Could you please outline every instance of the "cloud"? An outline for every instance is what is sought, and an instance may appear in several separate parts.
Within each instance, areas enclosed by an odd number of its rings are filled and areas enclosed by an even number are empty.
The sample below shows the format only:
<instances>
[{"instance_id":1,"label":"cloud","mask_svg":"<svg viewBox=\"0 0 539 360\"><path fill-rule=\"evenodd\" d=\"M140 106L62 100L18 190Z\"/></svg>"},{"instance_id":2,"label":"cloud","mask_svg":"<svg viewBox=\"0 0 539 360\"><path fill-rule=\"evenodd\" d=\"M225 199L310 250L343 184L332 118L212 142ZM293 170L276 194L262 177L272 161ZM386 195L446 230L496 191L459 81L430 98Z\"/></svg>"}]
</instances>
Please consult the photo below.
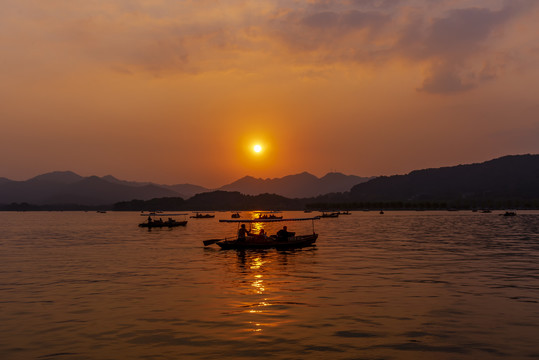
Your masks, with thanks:
<instances>
[{"instance_id":1,"label":"cloud","mask_svg":"<svg viewBox=\"0 0 539 360\"><path fill-rule=\"evenodd\" d=\"M503 53L520 51L507 43L502 48L499 42L520 18L539 5L536 0L505 0L498 6L487 0L475 0L467 2L414 0L348 0L336 1L320 0L288 1L282 0L251 2L232 0L225 3L213 0L179 2L170 0L155 2L118 1L111 3L97 1L74 7L65 1L55 0L56 12L38 1L12 2L7 14L0 15L0 23L14 24L13 18L17 18L19 29L5 29L4 33L14 33L23 48L37 42L44 47L48 44L66 59L88 62L129 73L148 72L157 75L168 73L200 73L218 71L243 71L256 65L249 60L256 57L291 67L300 66L316 73L316 67L326 67L338 63L352 68L365 65L382 67L393 61L406 61L409 65L428 69L419 90L429 93L457 93L471 89L486 81L491 81L508 68L508 58ZM263 72L265 63L259 61L257 72ZM466 7L456 7L460 4L474 4Z\"/></svg>"},{"instance_id":2,"label":"cloud","mask_svg":"<svg viewBox=\"0 0 539 360\"><path fill-rule=\"evenodd\" d=\"M422 85L418 90L434 94L442 94L455 93L468 90L474 87L474 83L470 79L466 79L461 75L458 72L454 65L446 63L442 64L433 65L429 73L425 78Z\"/></svg>"},{"instance_id":3,"label":"cloud","mask_svg":"<svg viewBox=\"0 0 539 360\"><path fill-rule=\"evenodd\" d=\"M503 62L496 63L496 59L489 59L492 55L489 41L496 32L499 37L507 23L527 9L531 3L527 1L506 2L504 7L499 10L493 10L485 8L470 8L449 10L443 17L432 18L423 33L414 38L402 38L399 45L403 52L411 58L428 62L430 67L429 75L424 79L423 85L419 90L431 93L454 93L468 90L478 86L481 82L495 79L505 66ZM483 63L482 67L478 64Z\"/></svg>"},{"instance_id":4,"label":"cloud","mask_svg":"<svg viewBox=\"0 0 539 360\"><path fill-rule=\"evenodd\" d=\"M281 39L296 56L303 54L306 62L311 58L313 62L372 64L380 66L398 59L413 63L428 69L419 90L429 93L456 93L466 91L476 87L484 81L492 81L507 68L507 56L503 56L503 52L515 52L510 48L500 48L498 42L517 20L539 4L531 0L504 1L500 8L493 8L488 2L476 1L473 7L456 8L450 1L438 1L435 6L423 1L403 1L393 2L370 0L358 0L350 2L340 1L336 2L316 1L309 6L294 8L272 25L277 38Z\"/></svg>"}]
</instances>

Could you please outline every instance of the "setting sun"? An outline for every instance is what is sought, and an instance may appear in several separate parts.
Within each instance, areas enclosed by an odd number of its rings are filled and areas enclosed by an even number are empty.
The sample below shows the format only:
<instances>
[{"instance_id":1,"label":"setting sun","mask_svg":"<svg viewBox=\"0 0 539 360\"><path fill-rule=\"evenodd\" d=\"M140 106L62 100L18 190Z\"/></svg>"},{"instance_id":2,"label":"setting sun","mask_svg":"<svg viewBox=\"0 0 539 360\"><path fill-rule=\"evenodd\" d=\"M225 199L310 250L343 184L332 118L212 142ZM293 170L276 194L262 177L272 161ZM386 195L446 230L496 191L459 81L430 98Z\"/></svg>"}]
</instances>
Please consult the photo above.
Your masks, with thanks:
<instances>
[{"instance_id":1,"label":"setting sun","mask_svg":"<svg viewBox=\"0 0 539 360\"><path fill-rule=\"evenodd\" d=\"M262 146L257 144L257 146L256 144L253 148L254 152L259 153L262 151Z\"/></svg>"}]
</instances>

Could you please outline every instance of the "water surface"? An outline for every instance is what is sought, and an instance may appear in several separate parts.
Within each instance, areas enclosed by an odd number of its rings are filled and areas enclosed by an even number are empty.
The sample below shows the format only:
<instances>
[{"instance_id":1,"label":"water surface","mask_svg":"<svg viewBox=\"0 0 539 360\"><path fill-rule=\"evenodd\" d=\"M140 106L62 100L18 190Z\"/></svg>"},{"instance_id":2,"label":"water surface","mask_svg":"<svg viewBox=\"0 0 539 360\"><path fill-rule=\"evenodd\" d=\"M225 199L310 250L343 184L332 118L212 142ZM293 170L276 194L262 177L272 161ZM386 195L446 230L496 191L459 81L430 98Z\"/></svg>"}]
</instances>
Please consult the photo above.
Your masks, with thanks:
<instances>
[{"instance_id":1,"label":"water surface","mask_svg":"<svg viewBox=\"0 0 539 360\"><path fill-rule=\"evenodd\" d=\"M0 359L188 359L242 358L309 359L538 359L539 353L539 212L521 212L515 217L466 212L386 212L383 216L375 212L357 212L334 219L322 219L314 225L320 235L316 246L292 251L223 251L214 246L205 248L201 241L235 233L235 225L218 223L219 218L230 218L230 212L217 213L216 219L191 219L185 228L147 230L135 226L144 219L136 213L48 212L0 213ZM310 223L289 223L289 231L312 232ZM286 212L289 217L309 216L299 212ZM274 224L266 229L273 233L278 229Z\"/></svg>"}]
</instances>

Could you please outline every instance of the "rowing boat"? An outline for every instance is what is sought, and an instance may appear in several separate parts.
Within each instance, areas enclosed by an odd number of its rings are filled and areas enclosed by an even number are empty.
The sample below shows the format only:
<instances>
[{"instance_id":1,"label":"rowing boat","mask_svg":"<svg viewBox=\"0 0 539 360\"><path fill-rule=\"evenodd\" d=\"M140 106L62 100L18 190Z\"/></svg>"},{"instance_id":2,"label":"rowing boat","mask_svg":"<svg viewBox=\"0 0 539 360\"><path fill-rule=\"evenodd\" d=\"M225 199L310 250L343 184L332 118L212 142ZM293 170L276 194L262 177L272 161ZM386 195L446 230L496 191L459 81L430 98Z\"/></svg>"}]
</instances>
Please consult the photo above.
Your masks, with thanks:
<instances>
[{"instance_id":1,"label":"rowing boat","mask_svg":"<svg viewBox=\"0 0 539 360\"><path fill-rule=\"evenodd\" d=\"M222 249L226 250L231 249L239 250L248 249L270 249L268 248L284 249L299 248L309 246L313 246L318 238L318 234L314 230L314 220L319 220L319 217L313 217L310 218L267 219L237 220L219 220L219 222L228 223L237 223L239 228L241 224L265 223L302 221L311 220L313 223L312 234L295 235L295 232L288 232L285 227L275 235L268 236L264 234L262 235L254 235L249 231L247 236L241 238L237 236L221 239L206 240L203 242L205 246L216 244Z\"/></svg>"},{"instance_id":2,"label":"rowing boat","mask_svg":"<svg viewBox=\"0 0 539 360\"><path fill-rule=\"evenodd\" d=\"M315 233L307 235L290 236L285 240L274 237L269 237L263 238L256 236L247 236L244 241L237 238L225 239L216 243L220 248L225 250L232 249L238 250L247 249L264 249L275 248L280 250L283 249L299 248L313 245L316 241L318 237L318 234Z\"/></svg>"},{"instance_id":3,"label":"rowing boat","mask_svg":"<svg viewBox=\"0 0 539 360\"><path fill-rule=\"evenodd\" d=\"M169 228L181 226L186 226L187 220L178 221L170 217L165 221L162 220L161 216L182 216L185 218L186 214L167 214L151 212L146 214L142 212L141 216L146 216L148 217L147 221L139 224L139 227L151 229L152 228L158 228L169 227ZM156 218L159 217L159 219Z\"/></svg>"}]
</instances>

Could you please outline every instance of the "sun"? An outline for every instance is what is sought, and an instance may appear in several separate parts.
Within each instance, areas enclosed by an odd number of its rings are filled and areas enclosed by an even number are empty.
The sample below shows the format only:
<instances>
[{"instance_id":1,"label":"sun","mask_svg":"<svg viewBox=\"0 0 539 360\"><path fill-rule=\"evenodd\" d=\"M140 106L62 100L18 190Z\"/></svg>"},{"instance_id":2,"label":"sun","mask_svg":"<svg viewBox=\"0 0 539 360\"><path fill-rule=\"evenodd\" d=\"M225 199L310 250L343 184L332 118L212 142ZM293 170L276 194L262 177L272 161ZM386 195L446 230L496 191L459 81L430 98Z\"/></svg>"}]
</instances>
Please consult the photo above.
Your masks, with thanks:
<instances>
[{"instance_id":1,"label":"sun","mask_svg":"<svg viewBox=\"0 0 539 360\"><path fill-rule=\"evenodd\" d=\"M254 152L259 153L262 151L262 146L258 144L256 144L255 146L254 144L253 150Z\"/></svg>"}]
</instances>

